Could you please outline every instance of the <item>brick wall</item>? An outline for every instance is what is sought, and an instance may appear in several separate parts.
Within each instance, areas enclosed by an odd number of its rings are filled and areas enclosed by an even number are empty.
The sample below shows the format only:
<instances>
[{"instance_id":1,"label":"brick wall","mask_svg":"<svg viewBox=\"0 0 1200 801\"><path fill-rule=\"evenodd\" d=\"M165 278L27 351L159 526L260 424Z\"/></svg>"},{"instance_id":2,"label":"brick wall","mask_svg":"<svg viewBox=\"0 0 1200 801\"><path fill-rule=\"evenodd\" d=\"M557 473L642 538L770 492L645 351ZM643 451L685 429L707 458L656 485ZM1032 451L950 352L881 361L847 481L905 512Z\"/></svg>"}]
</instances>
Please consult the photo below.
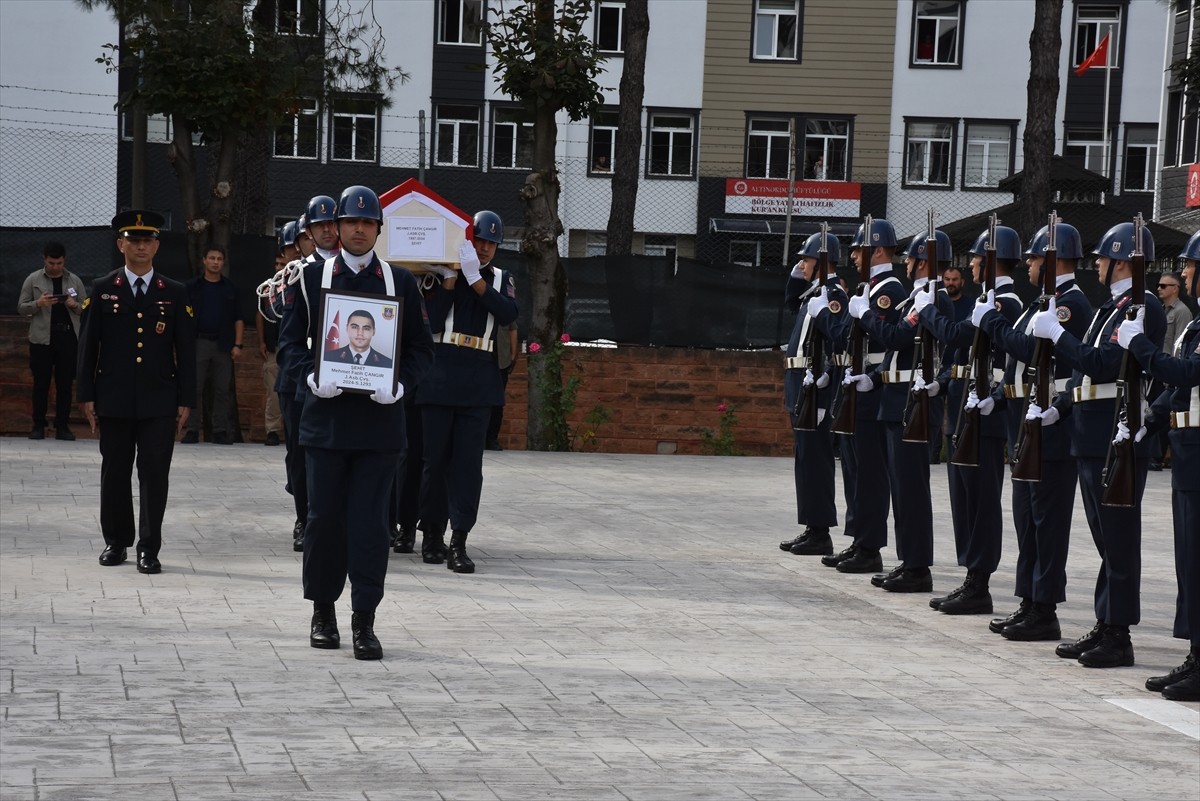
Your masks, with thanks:
<instances>
[{"instance_id":1,"label":"brick wall","mask_svg":"<svg viewBox=\"0 0 1200 801\"><path fill-rule=\"evenodd\" d=\"M564 374L582 378L571 423L581 433L583 417L598 405L611 409L612 418L598 427L588 450L617 453L702 453L701 428L718 432L721 414L717 405L724 403L736 408L735 446L748 455L790 455L793 437L782 404L782 353L655 348L604 348L570 347L564 360ZM28 367L27 321L17 316L0 316L0 435L26 434L30 427L30 375ZM247 327L245 358L237 367L236 379L242 435L247 442L263 440L263 403L266 391L261 378L261 361L253 328ZM527 385L524 356L511 376L501 441L506 449L525 448ZM86 426L77 411L75 433L86 436Z\"/></svg>"}]
</instances>

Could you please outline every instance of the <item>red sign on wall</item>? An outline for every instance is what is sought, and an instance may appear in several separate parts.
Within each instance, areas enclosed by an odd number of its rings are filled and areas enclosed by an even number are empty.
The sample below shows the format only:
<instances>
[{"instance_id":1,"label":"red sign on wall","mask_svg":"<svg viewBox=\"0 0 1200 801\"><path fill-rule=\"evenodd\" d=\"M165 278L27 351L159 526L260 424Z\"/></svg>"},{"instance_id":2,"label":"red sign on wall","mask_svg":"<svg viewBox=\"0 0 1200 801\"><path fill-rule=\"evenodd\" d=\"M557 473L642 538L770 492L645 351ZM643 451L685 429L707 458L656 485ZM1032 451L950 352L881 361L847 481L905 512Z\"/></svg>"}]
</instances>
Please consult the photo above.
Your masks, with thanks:
<instances>
[{"instance_id":1,"label":"red sign on wall","mask_svg":"<svg viewBox=\"0 0 1200 801\"><path fill-rule=\"evenodd\" d=\"M1189 167L1185 206L1189 208L1200 207L1200 162L1192 165Z\"/></svg>"}]
</instances>

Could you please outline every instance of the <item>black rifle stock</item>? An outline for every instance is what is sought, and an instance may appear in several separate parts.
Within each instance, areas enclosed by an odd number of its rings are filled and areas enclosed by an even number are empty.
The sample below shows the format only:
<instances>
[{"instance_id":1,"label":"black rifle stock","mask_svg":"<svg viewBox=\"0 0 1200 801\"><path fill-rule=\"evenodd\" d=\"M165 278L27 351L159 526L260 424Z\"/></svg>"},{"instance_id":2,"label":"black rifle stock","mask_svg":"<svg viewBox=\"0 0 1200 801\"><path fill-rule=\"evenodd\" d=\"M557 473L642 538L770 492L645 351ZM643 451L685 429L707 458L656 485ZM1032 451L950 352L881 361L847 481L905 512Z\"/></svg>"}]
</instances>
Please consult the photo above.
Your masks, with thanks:
<instances>
[{"instance_id":1,"label":"black rifle stock","mask_svg":"<svg viewBox=\"0 0 1200 801\"><path fill-rule=\"evenodd\" d=\"M816 382L824 368L825 354L825 337L816 326L814 320L810 327L808 342L803 344L808 345L808 365L814 376L814 383L802 387L794 412L796 422L793 428L803 431L815 431L819 424L819 393ZM821 223L822 238L815 270L813 287L821 286L828 272L828 223Z\"/></svg>"},{"instance_id":2,"label":"black rifle stock","mask_svg":"<svg viewBox=\"0 0 1200 801\"><path fill-rule=\"evenodd\" d=\"M964 404L959 416L959 426L954 438L954 450L951 456L951 463L960 466L978 467L981 444L981 413L977 406L968 408L969 394L964 392ZM991 392L991 339L980 326L975 332L969 359L972 371L971 388L981 402ZM993 213L990 217L988 243L984 254L983 273L983 293L980 300L986 302L989 291L995 291L996 261L996 250L995 245L997 218Z\"/></svg>"},{"instance_id":3,"label":"black rifle stock","mask_svg":"<svg viewBox=\"0 0 1200 801\"><path fill-rule=\"evenodd\" d=\"M903 417L905 423L900 440L910 443L928 443L930 428L930 398L927 390L914 391L911 386L906 398L906 406ZM918 321L913 366L914 385L918 365L925 386L932 384L935 376L936 343L932 332ZM929 275L928 291L936 304L938 259L936 233L934 225L934 213L931 208L928 217L928 235L926 243L926 262Z\"/></svg>"},{"instance_id":4,"label":"black rifle stock","mask_svg":"<svg viewBox=\"0 0 1200 801\"><path fill-rule=\"evenodd\" d=\"M831 422L831 429L834 433L855 434L856 400L857 393L855 387L839 384L838 406ZM859 320L855 319L852 323L849 339L850 349L850 368L852 374L862 374L864 368L866 344L864 331ZM869 297L871 246L871 232L873 221L871 215L866 215L864 222L863 235L861 244L859 269L860 287L867 287Z\"/></svg>"},{"instance_id":5,"label":"black rifle stock","mask_svg":"<svg viewBox=\"0 0 1200 801\"><path fill-rule=\"evenodd\" d=\"M1014 456L1012 475L1015 480L1036 482L1041 480L1042 460L1042 424L1040 420L1023 419ZM1052 357L1053 353L1053 342L1039 338L1035 345L1031 366L1034 372L1034 386L1027 403L1036 403L1043 411L1051 404L1054 381ZM1048 242L1041 274L1042 293L1038 300L1039 312L1048 310L1050 300L1054 297L1056 289L1056 234L1057 214L1052 211L1049 216L1048 233Z\"/></svg>"},{"instance_id":6,"label":"black rifle stock","mask_svg":"<svg viewBox=\"0 0 1200 801\"><path fill-rule=\"evenodd\" d=\"M1142 386L1140 366L1127 349L1123 355L1117 385L1117 400L1113 431L1103 475L1102 505L1121 507L1136 506L1136 444L1134 439L1142 424ZM1131 303L1126 313L1126 320L1133 320L1144 303L1145 295L1145 258L1142 246L1143 219L1139 213L1134 222L1134 249L1130 259L1132 272ZM1114 444L1118 423L1123 420L1127 424L1129 435L1126 439Z\"/></svg>"}]
</instances>

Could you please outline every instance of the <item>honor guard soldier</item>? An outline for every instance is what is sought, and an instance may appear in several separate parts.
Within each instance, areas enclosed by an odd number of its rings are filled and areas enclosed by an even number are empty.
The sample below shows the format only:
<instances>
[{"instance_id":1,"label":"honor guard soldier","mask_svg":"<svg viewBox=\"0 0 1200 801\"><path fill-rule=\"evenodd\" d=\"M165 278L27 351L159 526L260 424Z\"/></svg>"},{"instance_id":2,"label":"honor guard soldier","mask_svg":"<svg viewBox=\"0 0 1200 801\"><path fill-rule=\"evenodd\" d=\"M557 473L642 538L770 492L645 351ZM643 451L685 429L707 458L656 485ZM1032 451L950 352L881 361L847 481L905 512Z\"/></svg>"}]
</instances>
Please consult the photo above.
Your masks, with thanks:
<instances>
[{"instance_id":1,"label":"honor guard soldier","mask_svg":"<svg viewBox=\"0 0 1200 801\"><path fill-rule=\"evenodd\" d=\"M106 545L98 560L102 566L123 564L135 536L131 484L132 471L136 460L140 495L140 508L137 547L137 570L143 573L161 573L159 560L173 446L196 400L195 333L193 314L184 285L158 273L153 264L163 217L151 211L132 210L116 215L111 222L118 235L117 247L125 256L125 266L97 280L83 310L79 353L78 398L93 433L99 428L102 460L100 522Z\"/></svg>"},{"instance_id":2,"label":"honor guard soldier","mask_svg":"<svg viewBox=\"0 0 1200 801\"><path fill-rule=\"evenodd\" d=\"M358 659L381 659L382 649L374 631L375 610L382 599L390 541L388 529L388 503L400 452L405 448L404 406L396 401L426 373L433 359L433 348L417 283L408 270L381 263L373 249L382 226L382 213L377 193L361 185L345 189L336 206L337 227L343 250L325 262L306 264L298 284L302 291L282 324L280 348L293 374L307 374L298 441L305 451L308 485L308 518L304 538L303 576L304 596L314 604L310 643L315 648L338 648L340 643L334 606L350 578L354 657ZM323 375L319 385L313 371L317 348L324 348L324 332L316 330L321 318L322 290L356 293L392 299L401 307L396 346L399 386L376 389L371 395L344 393L333 380Z\"/></svg>"},{"instance_id":3,"label":"honor guard soldier","mask_svg":"<svg viewBox=\"0 0 1200 801\"><path fill-rule=\"evenodd\" d=\"M1172 355L1161 351L1142 331L1146 314L1142 309L1135 320L1123 323L1117 332L1119 345L1132 353L1151 376L1166 383L1169 389L1160 395L1152 406L1145 425L1150 429L1168 429L1174 467L1172 471L1172 499L1175 559L1178 595L1172 636L1189 641L1190 649L1183 663L1165 675L1146 680L1147 689L1160 693L1169 701L1200 702L1200 318L1193 319L1175 343L1164 343ZM1200 286L1200 231L1190 238L1180 257L1184 260L1183 283L1195 297Z\"/></svg>"},{"instance_id":4,"label":"honor guard soldier","mask_svg":"<svg viewBox=\"0 0 1200 801\"><path fill-rule=\"evenodd\" d=\"M799 555L830 555L834 550L828 529L837 525L833 436L830 427L835 382L831 380L834 354L843 350L849 325L846 310L848 297L836 272L841 246L834 235L818 232L808 238L798 253L802 260L792 269L785 290L785 302L797 315L786 352L785 387L785 406L791 418L794 441L794 474L798 524L806 527L797 538L780 543L780 548Z\"/></svg>"},{"instance_id":5,"label":"honor guard soldier","mask_svg":"<svg viewBox=\"0 0 1200 801\"><path fill-rule=\"evenodd\" d=\"M959 401L952 403L948 417L951 432L959 431L963 421L972 417L966 410L978 410L976 432L961 432L978 443L978 450L970 456L973 465L956 463L955 454L947 462L947 476L958 565L968 570L963 583L947 595L931 599L930 606L946 614L991 614L994 608L988 584L1001 558L1003 534L1001 497L1004 473L1004 453L1009 430L1002 415L994 414L996 401L992 396L993 386L1002 383L1004 353L985 339L977 340L969 317L959 322L942 314L928 298L928 293L919 293L914 302L923 325L935 334L953 356L944 363L937 383L949 387L948 397ZM975 283L984 287L984 260L989 249L995 249L995 275L990 277L989 300L1008 325L1012 325L1021 312L1021 300L1013 291L1012 269L1021 261L1021 241L1017 231L996 224L994 248L990 242L991 227L983 232L969 250ZM987 348L987 373L981 377L972 374L978 360L973 350L979 343ZM976 386L976 380L982 380L984 386Z\"/></svg>"},{"instance_id":6,"label":"honor guard soldier","mask_svg":"<svg viewBox=\"0 0 1200 801\"><path fill-rule=\"evenodd\" d=\"M1059 423L1040 427L1041 447L1036 457L1041 475L1037 480L1017 479L1017 465L1013 467L1012 502L1018 549L1014 594L1021 599L1018 609L1006 617L991 620L989 629L1013 641L1059 640L1062 636L1055 607L1066 599L1066 565L1078 467L1071 456L1067 427ZM1007 355L1003 387L994 396L998 405L1003 404L1009 427L1010 453L1020 454L1018 432L1024 424L1028 398L1034 387L1027 375L1027 367L1034 367L1036 339L1033 332L1034 318L1040 307L1036 300L1029 303L1013 325L988 302L976 303L971 322L986 332ZM1030 281L1037 287L1052 278L1057 317L1066 330L1082 339L1092 315L1091 304L1076 283L1075 270L1083 254L1079 232L1070 224L1055 222L1055 263L1046 263L1050 232L1047 224L1034 235L1024 253L1028 265ZM1071 376L1071 365L1063 359L1053 358L1050 364L1051 375L1046 378L1051 395L1064 389Z\"/></svg>"},{"instance_id":7,"label":"honor guard soldier","mask_svg":"<svg viewBox=\"0 0 1200 801\"><path fill-rule=\"evenodd\" d=\"M855 375L847 368L839 391L843 394L855 392L854 434L850 436L853 459L856 469L853 493L854 539L851 546L836 554L822 557L822 564L844 573L872 573L882 569L881 548L887 544L887 519L890 506L887 494L880 496L880 489L887 486L889 481L884 426L879 417L882 392L867 374L883 362L888 345L863 324L867 337L862 374ZM896 248L895 228L885 219L874 219L868 232L864 222L850 244L852 258L861 268L864 261L869 266L869 281L860 285L859 294L849 300L847 306L852 316L857 302L859 310L858 318L870 318L879 323L893 325L901 316L900 306L909 295L892 266Z\"/></svg>"},{"instance_id":8,"label":"honor guard soldier","mask_svg":"<svg viewBox=\"0 0 1200 801\"><path fill-rule=\"evenodd\" d=\"M1133 223L1121 223L1108 231L1094 250L1101 279L1112 295L1096 312L1082 340L1065 330L1052 302L1049 309L1034 316L1034 335L1054 341L1056 355L1073 365L1073 374L1066 390L1058 395L1050 408L1029 410L1046 421L1061 419L1070 427L1071 453L1078 462L1080 491L1090 530L1102 562L1095 584L1094 603L1097 622L1091 631L1074 642L1061 644L1055 651L1060 657L1075 659L1087 667L1104 668L1135 664L1129 629L1140 621L1141 500L1150 459L1149 442L1137 443L1134 469L1134 490L1131 506L1114 506L1103 504L1105 464L1117 411L1117 385L1124 353L1117 341L1117 328L1123 324L1128 305L1140 303L1146 308L1145 333L1156 347L1161 347L1167 321L1161 303L1153 292L1145 291L1142 298L1132 297L1132 260L1135 250ZM1154 242L1148 230L1142 230L1141 250L1147 261L1154 261Z\"/></svg>"},{"instance_id":9,"label":"honor guard soldier","mask_svg":"<svg viewBox=\"0 0 1200 801\"><path fill-rule=\"evenodd\" d=\"M512 275L490 265L503 238L503 224L496 212L479 211L473 219L473 241L464 241L459 252L461 271L434 264L435 272L442 277L441 286L434 286L426 300L437 353L433 368L417 388L416 401L421 408L423 430L424 468L420 504L423 561L432 564L446 563L455 573L472 573L476 567L464 548L466 540L477 519L482 486L482 463L487 428L493 407L504 403L503 381L494 350L496 336L519 316ZM443 540L447 525L453 530L448 553Z\"/></svg>"}]
</instances>

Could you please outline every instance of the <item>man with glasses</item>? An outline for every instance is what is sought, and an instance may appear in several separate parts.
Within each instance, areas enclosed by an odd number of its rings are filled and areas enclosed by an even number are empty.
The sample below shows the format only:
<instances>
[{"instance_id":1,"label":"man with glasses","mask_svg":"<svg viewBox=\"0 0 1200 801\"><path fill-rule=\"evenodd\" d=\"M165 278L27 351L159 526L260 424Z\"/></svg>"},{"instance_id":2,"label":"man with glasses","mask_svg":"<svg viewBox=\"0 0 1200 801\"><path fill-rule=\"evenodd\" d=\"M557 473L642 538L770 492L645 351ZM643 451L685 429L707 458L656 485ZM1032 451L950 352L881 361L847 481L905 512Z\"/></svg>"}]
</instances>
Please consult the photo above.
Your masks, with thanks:
<instances>
[{"instance_id":1,"label":"man with glasses","mask_svg":"<svg viewBox=\"0 0 1200 801\"><path fill-rule=\"evenodd\" d=\"M1157 294L1163 305L1167 318L1167 325L1163 348L1170 353L1180 335L1185 331L1192 320L1193 316L1189 308L1181 299L1183 281L1180 275L1174 272L1167 272L1161 276L1157 285ZM1150 470L1161 470L1164 465L1169 465L1168 429L1164 429L1156 435L1155 455L1150 464ZM1147 403L1152 403L1165 388L1164 384L1155 380L1148 394Z\"/></svg>"}]
</instances>

